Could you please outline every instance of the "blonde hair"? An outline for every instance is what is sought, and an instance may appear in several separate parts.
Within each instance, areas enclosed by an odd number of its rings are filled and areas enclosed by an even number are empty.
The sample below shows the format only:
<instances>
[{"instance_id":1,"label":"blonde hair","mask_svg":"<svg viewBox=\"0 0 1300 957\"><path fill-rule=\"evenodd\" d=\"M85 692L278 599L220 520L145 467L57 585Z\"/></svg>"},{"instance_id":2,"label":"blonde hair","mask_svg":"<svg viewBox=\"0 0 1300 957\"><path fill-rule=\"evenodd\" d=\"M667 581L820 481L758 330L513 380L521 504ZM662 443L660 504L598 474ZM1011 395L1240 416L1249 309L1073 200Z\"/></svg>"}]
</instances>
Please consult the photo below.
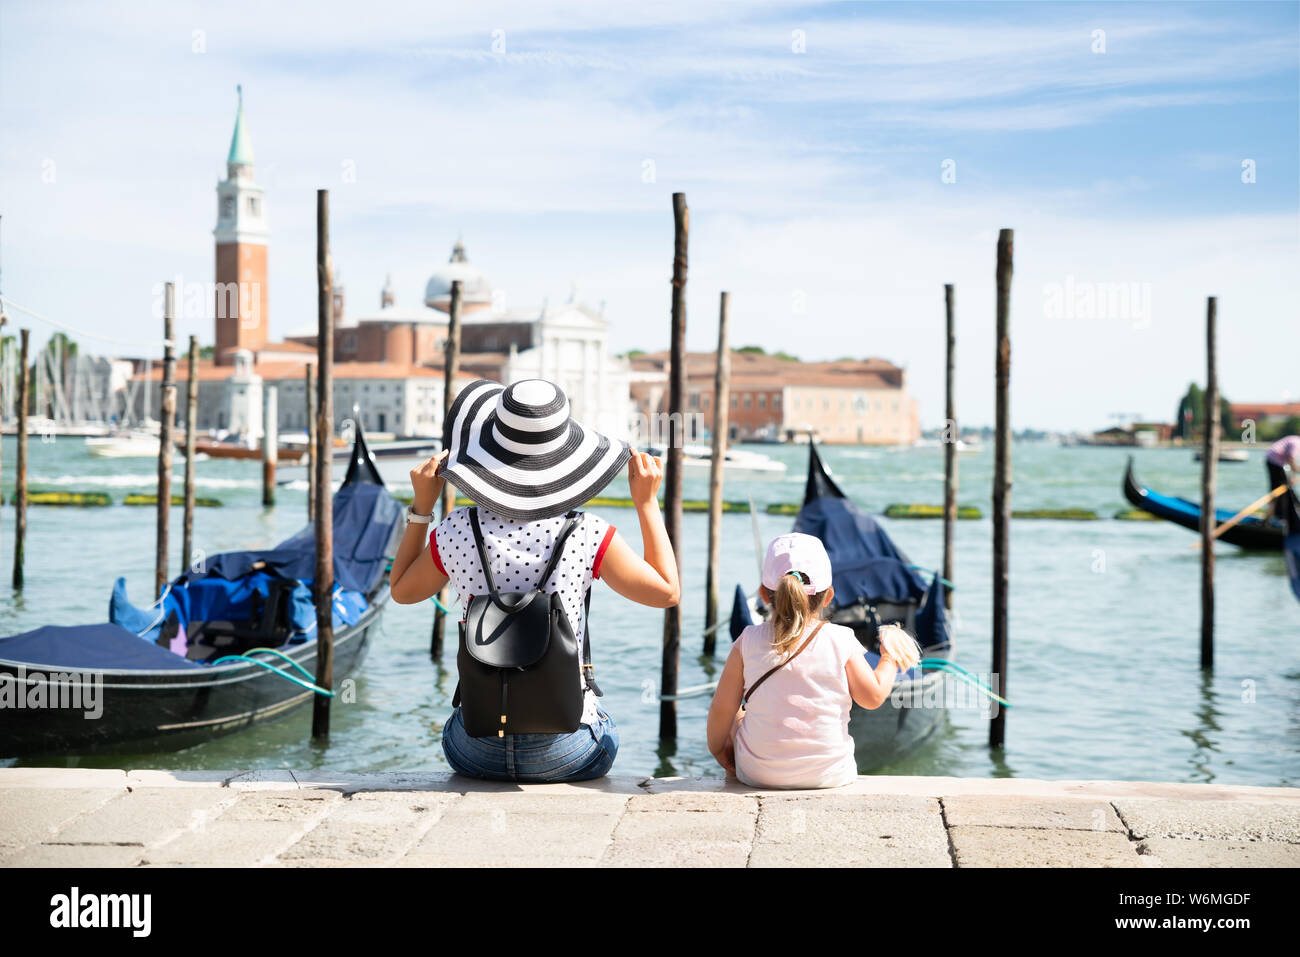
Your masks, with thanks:
<instances>
[{"instance_id":1,"label":"blonde hair","mask_svg":"<svg viewBox=\"0 0 1300 957\"><path fill-rule=\"evenodd\" d=\"M802 578L795 573L788 573L781 576L777 587L771 590L773 598L772 622L774 627L773 646L779 655L792 651L796 643L802 636L808 622L823 604L826 590L810 596L806 593Z\"/></svg>"},{"instance_id":2,"label":"blonde hair","mask_svg":"<svg viewBox=\"0 0 1300 957\"><path fill-rule=\"evenodd\" d=\"M921 659L921 652L916 640L897 624L884 624L878 630L878 637L882 656L893 660L901 673L916 666Z\"/></svg>"}]
</instances>

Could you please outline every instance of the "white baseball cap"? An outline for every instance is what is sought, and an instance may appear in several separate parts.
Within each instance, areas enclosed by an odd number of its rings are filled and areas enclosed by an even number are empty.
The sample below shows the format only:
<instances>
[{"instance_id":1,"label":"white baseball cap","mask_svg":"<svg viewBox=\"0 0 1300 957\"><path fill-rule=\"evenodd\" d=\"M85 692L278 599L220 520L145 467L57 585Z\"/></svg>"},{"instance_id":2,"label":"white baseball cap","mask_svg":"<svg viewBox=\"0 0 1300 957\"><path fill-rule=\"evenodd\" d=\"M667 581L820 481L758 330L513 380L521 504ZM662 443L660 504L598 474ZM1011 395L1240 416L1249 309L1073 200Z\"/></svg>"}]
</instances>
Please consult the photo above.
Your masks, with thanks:
<instances>
[{"instance_id":1,"label":"white baseball cap","mask_svg":"<svg viewBox=\"0 0 1300 957\"><path fill-rule=\"evenodd\" d=\"M797 571L805 581L804 589L807 594L814 595L826 590L832 583L832 570L830 560L820 540L813 536L801 533L789 533L778 537L769 544L762 568L762 584L773 591L778 587L782 576Z\"/></svg>"}]
</instances>

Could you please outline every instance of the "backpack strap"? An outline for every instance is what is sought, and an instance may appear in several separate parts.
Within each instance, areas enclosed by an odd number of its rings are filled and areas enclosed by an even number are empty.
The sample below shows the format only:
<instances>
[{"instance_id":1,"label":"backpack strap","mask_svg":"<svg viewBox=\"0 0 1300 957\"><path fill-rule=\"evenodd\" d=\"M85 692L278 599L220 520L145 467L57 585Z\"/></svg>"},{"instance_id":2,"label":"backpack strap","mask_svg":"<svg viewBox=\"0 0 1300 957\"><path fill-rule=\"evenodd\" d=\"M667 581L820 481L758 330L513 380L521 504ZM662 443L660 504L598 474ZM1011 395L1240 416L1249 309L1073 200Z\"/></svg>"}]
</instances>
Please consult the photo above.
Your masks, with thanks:
<instances>
[{"instance_id":1,"label":"backpack strap","mask_svg":"<svg viewBox=\"0 0 1300 957\"><path fill-rule=\"evenodd\" d=\"M561 557L566 540L581 519L581 514L572 509L565 517L566 521L559 532L553 545L551 554L540 580L534 590L541 591L555 570ZM470 519L472 531L487 587L494 601L498 595L484 541L478 516L478 508L470 508Z\"/></svg>"},{"instance_id":2,"label":"backpack strap","mask_svg":"<svg viewBox=\"0 0 1300 957\"><path fill-rule=\"evenodd\" d=\"M757 680L743 695L741 702L741 710L745 709L751 696L763 682L775 672L790 662L809 646L825 623L825 619L817 624L810 635L796 651L781 663L770 669Z\"/></svg>"},{"instance_id":3,"label":"backpack strap","mask_svg":"<svg viewBox=\"0 0 1300 957\"><path fill-rule=\"evenodd\" d=\"M592 663L589 636L590 638L590 611L591 589L589 587L584 597L583 646L583 673L585 685L597 696L603 696L603 692L596 683L594 679L594 667Z\"/></svg>"}]
</instances>

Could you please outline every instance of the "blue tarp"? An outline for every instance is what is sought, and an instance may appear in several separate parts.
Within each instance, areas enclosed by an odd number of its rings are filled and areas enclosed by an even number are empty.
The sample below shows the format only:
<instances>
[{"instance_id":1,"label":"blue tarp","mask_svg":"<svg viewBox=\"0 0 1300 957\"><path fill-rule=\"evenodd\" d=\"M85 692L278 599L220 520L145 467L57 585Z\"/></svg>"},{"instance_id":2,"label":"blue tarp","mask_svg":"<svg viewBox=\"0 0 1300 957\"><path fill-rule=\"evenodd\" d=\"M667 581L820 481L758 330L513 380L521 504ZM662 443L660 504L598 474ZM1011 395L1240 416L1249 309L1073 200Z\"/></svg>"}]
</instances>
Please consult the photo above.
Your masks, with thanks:
<instances>
[{"instance_id":1,"label":"blue tarp","mask_svg":"<svg viewBox=\"0 0 1300 957\"><path fill-rule=\"evenodd\" d=\"M174 611L182 628L189 630L192 621L223 621L244 622L250 618L254 592L266 599L273 576L263 572L255 572L234 581L212 576L174 585L163 599L162 605L144 609L137 608L127 600L124 578L117 578L110 601L109 620L126 628L143 639L154 641L159 637L165 619ZM292 643L310 638L316 622L312 583L298 581L292 590L289 611ZM368 606L365 595L336 586L333 595L333 627L338 628L355 623Z\"/></svg>"},{"instance_id":2,"label":"blue tarp","mask_svg":"<svg viewBox=\"0 0 1300 957\"><path fill-rule=\"evenodd\" d=\"M1292 589L1297 599L1300 600L1300 532L1287 535L1284 540L1284 554Z\"/></svg>"},{"instance_id":3,"label":"blue tarp","mask_svg":"<svg viewBox=\"0 0 1300 957\"><path fill-rule=\"evenodd\" d=\"M133 633L116 624L101 623L75 626L46 626L21 634L0 639L0 658L22 662L30 666L108 670L149 670L192 669L204 667L200 663L188 660L150 642L142 640Z\"/></svg>"},{"instance_id":4,"label":"blue tarp","mask_svg":"<svg viewBox=\"0 0 1300 957\"><path fill-rule=\"evenodd\" d=\"M333 525L334 575L336 585L367 595L379 581L385 570L390 544L402 520L402 506L381 484L360 483L341 487L333 496ZM272 549L222 553L208 558L201 572L188 571L176 579L178 583L213 576L234 580L246 576L258 562L264 563L263 569L282 578L312 581L315 574L314 528L309 525Z\"/></svg>"},{"instance_id":5,"label":"blue tarp","mask_svg":"<svg viewBox=\"0 0 1300 957\"><path fill-rule=\"evenodd\" d=\"M793 531L815 536L823 543L831 562L836 606L848 606L863 600L870 602L889 601L902 604L912 600L919 601L926 591L925 581L910 567L911 563L873 518L860 512L848 498L825 496L806 502L797 516Z\"/></svg>"},{"instance_id":6,"label":"blue tarp","mask_svg":"<svg viewBox=\"0 0 1300 957\"><path fill-rule=\"evenodd\" d=\"M946 621L945 592L940 576L936 574L933 579L926 594L925 601L916 618L916 640L923 649L931 648L950 644L951 640Z\"/></svg>"}]
</instances>

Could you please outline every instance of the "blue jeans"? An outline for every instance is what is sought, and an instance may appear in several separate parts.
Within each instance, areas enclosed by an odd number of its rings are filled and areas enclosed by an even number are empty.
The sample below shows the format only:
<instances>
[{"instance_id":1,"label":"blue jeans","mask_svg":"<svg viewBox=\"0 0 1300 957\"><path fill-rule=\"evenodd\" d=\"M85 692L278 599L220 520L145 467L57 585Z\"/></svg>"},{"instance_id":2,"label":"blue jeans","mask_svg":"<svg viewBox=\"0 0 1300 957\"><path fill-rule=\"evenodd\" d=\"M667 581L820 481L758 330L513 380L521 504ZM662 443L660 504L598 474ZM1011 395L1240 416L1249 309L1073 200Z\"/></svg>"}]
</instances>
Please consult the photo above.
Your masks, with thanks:
<instances>
[{"instance_id":1,"label":"blue jeans","mask_svg":"<svg viewBox=\"0 0 1300 957\"><path fill-rule=\"evenodd\" d=\"M463 775L480 779L521 782L564 782L588 780L603 777L610 769L618 752L619 738L615 723L602 709L598 709L597 722L591 726L581 725L576 731L565 734L508 734L502 737L471 738L465 731L461 710L457 706L444 726L442 736L444 754L453 770Z\"/></svg>"}]
</instances>

